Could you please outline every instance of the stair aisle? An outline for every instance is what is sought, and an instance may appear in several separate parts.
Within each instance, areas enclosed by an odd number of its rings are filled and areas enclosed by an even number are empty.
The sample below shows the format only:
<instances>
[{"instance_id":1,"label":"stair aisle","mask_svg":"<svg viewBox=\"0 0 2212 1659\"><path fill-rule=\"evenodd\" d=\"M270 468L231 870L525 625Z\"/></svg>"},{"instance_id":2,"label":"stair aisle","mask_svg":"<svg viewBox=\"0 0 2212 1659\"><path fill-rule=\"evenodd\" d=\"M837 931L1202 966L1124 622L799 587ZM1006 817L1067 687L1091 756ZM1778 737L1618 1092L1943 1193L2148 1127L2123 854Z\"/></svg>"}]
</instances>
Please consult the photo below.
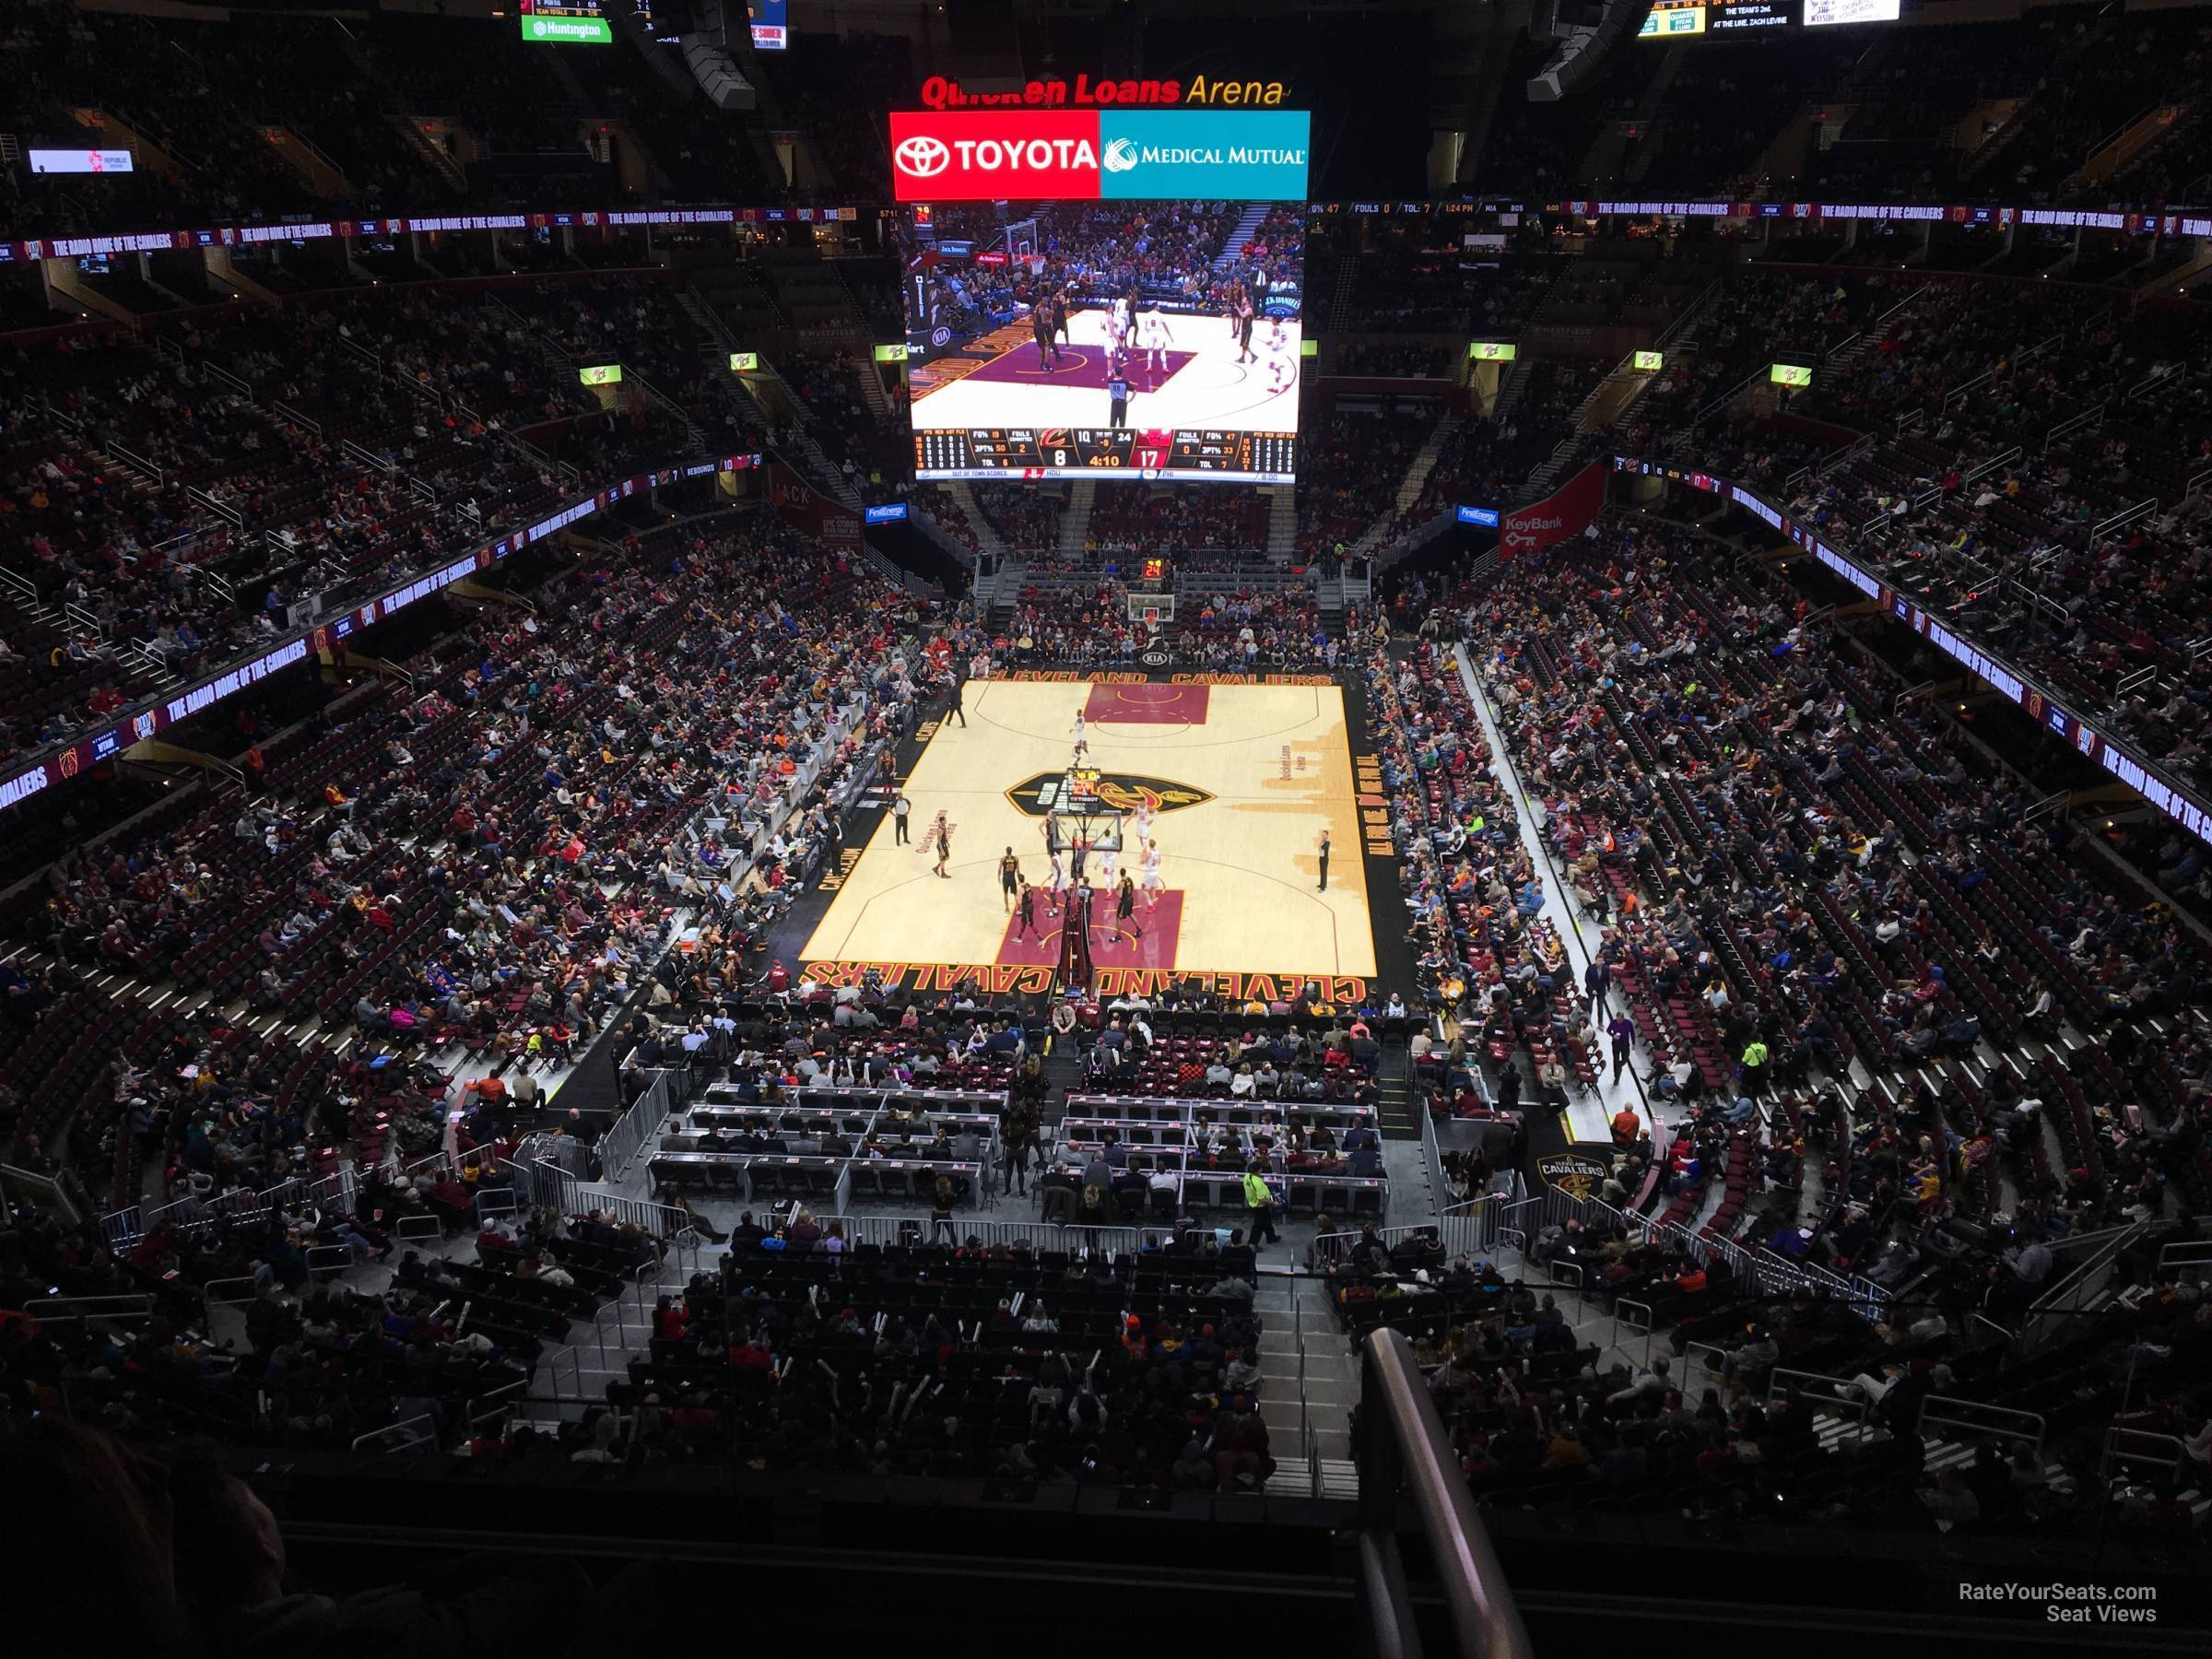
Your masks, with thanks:
<instances>
[{"instance_id":1,"label":"stair aisle","mask_svg":"<svg viewBox=\"0 0 2212 1659\"><path fill-rule=\"evenodd\" d=\"M1377 1078L1377 1109L1379 1124L1384 1139L1417 1140L1420 1138L1419 1120L1409 1072L1409 1058L1405 1052L1393 1045L1385 1049L1382 1065Z\"/></svg>"},{"instance_id":2,"label":"stair aisle","mask_svg":"<svg viewBox=\"0 0 2212 1659\"><path fill-rule=\"evenodd\" d=\"M1300 1274L1295 1277L1262 1275L1253 1305L1261 1320L1261 1417L1269 1428L1271 1449L1278 1465L1269 1489L1309 1494L1314 1490L1316 1465L1321 1496L1347 1499L1356 1495L1357 1477L1351 1461L1350 1414L1359 1392L1358 1361L1338 1323L1325 1279Z\"/></svg>"},{"instance_id":3,"label":"stair aisle","mask_svg":"<svg viewBox=\"0 0 2212 1659\"><path fill-rule=\"evenodd\" d=\"M1268 488L1269 506L1269 523L1267 534L1267 552L1271 558L1286 561L1292 560L1297 551L1297 515L1294 487L1277 486Z\"/></svg>"},{"instance_id":4,"label":"stair aisle","mask_svg":"<svg viewBox=\"0 0 2212 1659\"><path fill-rule=\"evenodd\" d=\"M1223 247L1211 263L1213 270L1218 274L1224 272L1235 260L1266 217L1271 205L1265 202L1253 202L1247 204L1237 224L1229 234Z\"/></svg>"},{"instance_id":5,"label":"stair aisle","mask_svg":"<svg viewBox=\"0 0 2212 1659\"><path fill-rule=\"evenodd\" d=\"M939 485L965 516L983 554L1003 558L1010 551L995 528L985 516L967 481L952 480Z\"/></svg>"},{"instance_id":6,"label":"stair aisle","mask_svg":"<svg viewBox=\"0 0 2212 1659\"><path fill-rule=\"evenodd\" d=\"M1077 480L1071 485L1068 508L1061 518L1057 551L1063 558L1079 558L1083 552L1088 536L1088 526L1096 500L1097 484L1087 480Z\"/></svg>"},{"instance_id":7,"label":"stair aisle","mask_svg":"<svg viewBox=\"0 0 2212 1659\"><path fill-rule=\"evenodd\" d=\"M1353 546L1354 554L1367 555L1378 549L1400 517L1418 500L1443 450L1460 427L1460 416L1449 413L1444 416L1408 465L1389 509L1381 513Z\"/></svg>"}]
</instances>

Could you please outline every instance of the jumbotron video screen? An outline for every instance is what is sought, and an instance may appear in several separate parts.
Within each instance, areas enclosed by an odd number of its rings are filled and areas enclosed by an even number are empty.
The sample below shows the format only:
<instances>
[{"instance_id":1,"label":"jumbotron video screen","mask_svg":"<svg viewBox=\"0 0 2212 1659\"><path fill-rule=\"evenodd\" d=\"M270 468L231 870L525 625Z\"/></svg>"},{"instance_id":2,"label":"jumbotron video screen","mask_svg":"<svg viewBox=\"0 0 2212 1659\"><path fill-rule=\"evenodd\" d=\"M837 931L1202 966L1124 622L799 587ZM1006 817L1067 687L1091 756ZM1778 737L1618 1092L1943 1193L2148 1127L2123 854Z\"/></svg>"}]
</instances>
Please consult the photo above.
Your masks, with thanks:
<instances>
[{"instance_id":1,"label":"jumbotron video screen","mask_svg":"<svg viewBox=\"0 0 2212 1659\"><path fill-rule=\"evenodd\" d=\"M1058 187L1104 189L1100 197L913 201L912 171L937 156L928 134L900 140L894 124L894 162L902 173L900 217L908 384L916 477L968 480L1109 477L1259 483L1294 482L1304 331L1303 202L1225 192L1212 198L1135 198L1149 163L1179 183L1208 178L1282 189L1279 180L1236 143L1147 143L1129 135L1053 140L1049 171ZM977 173L990 140L957 141L956 179ZM1271 162L1294 154L1302 194L1303 116L1296 141L1263 151ZM996 151L1020 155L1018 139Z\"/></svg>"}]
</instances>

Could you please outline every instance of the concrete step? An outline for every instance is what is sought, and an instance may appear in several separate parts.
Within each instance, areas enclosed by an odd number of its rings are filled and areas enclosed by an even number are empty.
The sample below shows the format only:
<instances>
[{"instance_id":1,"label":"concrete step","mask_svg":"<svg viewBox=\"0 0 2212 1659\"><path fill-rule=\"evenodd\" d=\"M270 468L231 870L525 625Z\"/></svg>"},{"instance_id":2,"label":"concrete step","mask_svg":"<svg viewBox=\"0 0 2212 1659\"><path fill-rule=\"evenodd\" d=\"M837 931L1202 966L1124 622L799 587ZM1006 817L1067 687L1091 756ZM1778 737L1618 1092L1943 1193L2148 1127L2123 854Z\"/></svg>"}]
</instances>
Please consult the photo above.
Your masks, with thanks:
<instances>
[{"instance_id":1,"label":"concrete step","mask_svg":"<svg viewBox=\"0 0 2212 1659\"><path fill-rule=\"evenodd\" d=\"M1275 1471L1265 1488L1269 1492L1288 1496L1307 1496L1312 1492L1311 1468L1305 1457L1277 1457Z\"/></svg>"},{"instance_id":2,"label":"concrete step","mask_svg":"<svg viewBox=\"0 0 2212 1659\"><path fill-rule=\"evenodd\" d=\"M1309 1375L1302 1383L1303 1397L1310 1418L1316 1421L1324 1416L1342 1417L1357 1403L1359 1390L1350 1382L1326 1381L1318 1382Z\"/></svg>"}]
</instances>

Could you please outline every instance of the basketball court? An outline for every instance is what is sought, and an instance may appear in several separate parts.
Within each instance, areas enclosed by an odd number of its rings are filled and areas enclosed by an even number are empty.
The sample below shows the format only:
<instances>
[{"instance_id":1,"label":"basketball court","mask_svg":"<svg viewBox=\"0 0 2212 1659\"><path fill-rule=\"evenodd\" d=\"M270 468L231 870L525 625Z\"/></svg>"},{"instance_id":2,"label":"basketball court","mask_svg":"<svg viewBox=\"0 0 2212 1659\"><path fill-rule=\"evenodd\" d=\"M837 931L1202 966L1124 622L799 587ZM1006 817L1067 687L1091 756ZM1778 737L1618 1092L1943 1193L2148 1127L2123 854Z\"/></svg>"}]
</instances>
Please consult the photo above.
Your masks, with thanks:
<instances>
[{"instance_id":1,"label":"basketball court","mask_svg":"<svg viewBox=\"0 0 2212 1659\"><path fill-rule=\"evenodd\" d=\"M1126 847L1117 865L1142 881L1137 815L1148 811L1160 858L1159 892L1139 894L1133 917L1120 920L1098 854L1091 855L1094 957L1097 967L1295 977L1375 975L1377 964L1361 853L1361 831L1343 691L1332 685L1093 684L1084 681L971 680L965 690L966 724L940 723L906 782L912 843L897 844L893 817L884 814L803 950L806 962L1041 965L1056 960L1063 917L1046 902L1048 827L1065 787L1079 711L1102 806L1120 815ZM1039 892L1034 928L1023 933L1006 907L998 865L1008 846ZM951 853L941 878L930 829L940 812L950 825ZM1320 837L1326 829L1332 843L1326 892L1318 890Z\"/></svg>"},{"instance_id":2,"label":"basketball court","mask_svg":"<svg viewBox=\"0 0 2212 1659\"><path fill-rule=\"evenodd\" d=\"M1027 322L1011 324L976 340L963 352L909 367L913 424L916 429L1006 427L1104 428L1110 419L1108 314L1100 309L1071 314L1068 338L1041 364ZM1273 320L1261 318L1253 326L1253 361L1239 363L1240 349L1228 321L1218 314L1167 317L1171 339L1159 372L1142 349L1130 352L1128 423L1135 428L1217 428L1237 431L1297 432L1301 322L1294 317L1281 323L1282 348L1270 354ZM1280 371L1270 369L1270 355L1281 359Z\"/></svg>"}]
</instances>

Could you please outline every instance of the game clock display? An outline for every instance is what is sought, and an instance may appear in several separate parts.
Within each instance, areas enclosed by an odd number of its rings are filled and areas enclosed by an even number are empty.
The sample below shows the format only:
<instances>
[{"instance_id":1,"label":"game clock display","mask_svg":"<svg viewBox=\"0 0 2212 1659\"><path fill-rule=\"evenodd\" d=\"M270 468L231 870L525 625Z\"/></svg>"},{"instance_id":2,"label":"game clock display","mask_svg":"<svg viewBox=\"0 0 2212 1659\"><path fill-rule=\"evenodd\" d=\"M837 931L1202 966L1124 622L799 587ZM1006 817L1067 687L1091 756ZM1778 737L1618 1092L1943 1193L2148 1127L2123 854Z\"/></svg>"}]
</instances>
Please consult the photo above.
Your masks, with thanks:
<instances>
[{"instance_id":1,"label":"game clock display","mask_svg":"<svg viewBox=\"0 0 2212 1659\"><path fill-rule=\"evenodd\" d=\"M1202 478L1214 481L1273 484L1294 482L1296 434L1197 428L1171 429L989 427L950 430L919 430L914 434L916 472L924 476L972 480L1127 477L1145 479Z\"/></svg>"}]
</instances>

